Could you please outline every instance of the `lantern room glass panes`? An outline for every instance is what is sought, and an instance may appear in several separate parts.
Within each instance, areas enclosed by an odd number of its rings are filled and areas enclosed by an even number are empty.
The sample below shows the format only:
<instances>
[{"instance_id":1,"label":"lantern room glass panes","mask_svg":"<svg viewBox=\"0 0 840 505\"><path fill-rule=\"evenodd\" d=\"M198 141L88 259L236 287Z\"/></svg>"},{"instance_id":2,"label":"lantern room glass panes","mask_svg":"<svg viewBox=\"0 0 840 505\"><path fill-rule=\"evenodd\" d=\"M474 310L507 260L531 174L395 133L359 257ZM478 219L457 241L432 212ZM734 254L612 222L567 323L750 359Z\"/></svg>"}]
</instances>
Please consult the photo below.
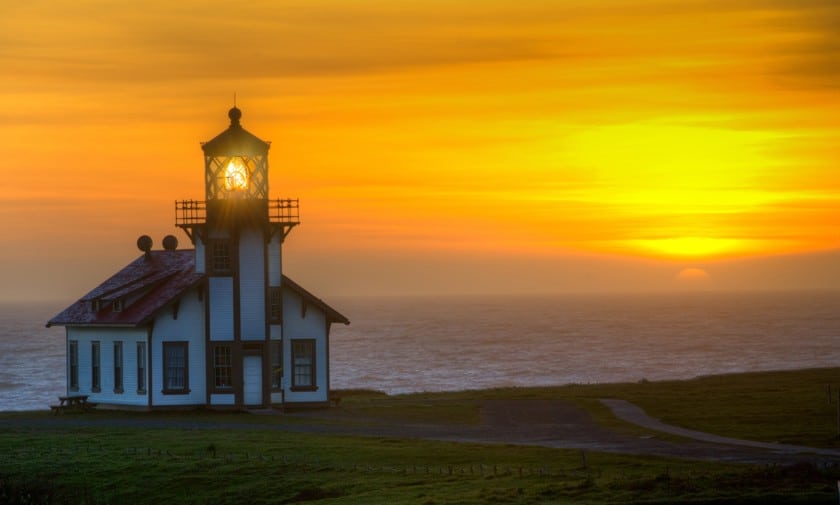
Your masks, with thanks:
<instances>
[{"instance_id":1,"label":"lantern room glass panes","mask_svg":"<svg viewBox=\"0 0 840 505\"><path fill-rule=\"evenodd\" d=\"M206 156L206 196L208 200L217 199L267 199L267 156L257 155L255 156Z\"/></svg>"}]
</instances>

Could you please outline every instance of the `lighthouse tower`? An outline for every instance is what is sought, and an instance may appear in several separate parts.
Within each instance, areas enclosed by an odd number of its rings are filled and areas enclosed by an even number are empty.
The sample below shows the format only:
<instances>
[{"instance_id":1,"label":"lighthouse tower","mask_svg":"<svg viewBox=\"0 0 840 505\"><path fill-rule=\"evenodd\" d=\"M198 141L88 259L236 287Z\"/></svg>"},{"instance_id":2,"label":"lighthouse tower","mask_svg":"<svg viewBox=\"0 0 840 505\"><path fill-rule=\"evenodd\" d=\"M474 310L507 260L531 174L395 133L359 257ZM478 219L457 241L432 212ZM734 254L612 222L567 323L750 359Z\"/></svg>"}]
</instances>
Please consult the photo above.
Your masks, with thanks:
<instances>
[{"instance_id":1,"label":"lighthouse tower","mask_svg":"<svg viewBox=\"0 0 840 505\"><path fill-rule=\"evenodd\" d=\"M282 243L292 228L299 224L297 199L269 199L268 154L270 144L244 129L240 123L242 112L234 106L229 112L230 125L226 130L203 144L205 201L188 200L176 202L176 226L183 228L195 246L195 270L206 275L205 344L207 369L208 405L260 406L279 402L270 392L282 390L283 338Z\"/></svg>"}]
</instances>

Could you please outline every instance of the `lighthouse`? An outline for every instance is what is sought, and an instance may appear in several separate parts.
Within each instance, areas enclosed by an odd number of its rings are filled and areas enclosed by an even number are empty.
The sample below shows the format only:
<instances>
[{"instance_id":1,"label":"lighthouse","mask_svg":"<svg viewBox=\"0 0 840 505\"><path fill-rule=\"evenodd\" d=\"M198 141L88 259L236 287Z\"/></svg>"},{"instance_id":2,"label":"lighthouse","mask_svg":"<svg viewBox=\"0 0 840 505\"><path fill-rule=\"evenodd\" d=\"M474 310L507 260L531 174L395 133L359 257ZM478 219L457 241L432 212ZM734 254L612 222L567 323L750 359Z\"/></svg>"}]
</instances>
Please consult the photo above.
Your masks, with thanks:
<instances>
[{"instance_id":1,"label":"lighthouse","mask_svg":"<svg viewBox=\"0 0 840 505\"><path fill-rule=\"evenodd\" d=\"M178 250L175 237L166 237L163 250L155 251L148 236L137 241L144 254L47 323L67 327L67 394L85 394L92 403L154 407L185 405L204 405L216 408L237 408L329 404L329 334L332 323L350 324L347 318L283 274L282 247L292 229L300 224L298 199L269 197L269 143L243 128L241 110L234 106L228 113L229 127L202 145L205 195L203 200L188 199L175 202L175 225L185 232L194 249ZM103 383L120 383L120 388L103 391ZM136 371L126 380L126 369ZM124 394L133 385L135 395Z\"/></svg>"},{"instance_id":2,"label":"lighthouse","mask_svg":"<svg viewBox=\"0 0 840 505\"><path fill-rule=\"evenodd\" d=\"M235 107L228 112L230 123L227 129L203 144L204 164L205 201L176 201L176 225L185 230L195 246L195 268L207 276L208 315L205 325L207 360L215 365L207 372L211 402L240 402L245 405L262 405L270 403L272 353L275 357L273 368L283 368L279 360L282 355L282 243L292 228L298 224L298 200L269 199L268 156L270 144L241 127L241 110Z\"/></svg>"}]
</instances>

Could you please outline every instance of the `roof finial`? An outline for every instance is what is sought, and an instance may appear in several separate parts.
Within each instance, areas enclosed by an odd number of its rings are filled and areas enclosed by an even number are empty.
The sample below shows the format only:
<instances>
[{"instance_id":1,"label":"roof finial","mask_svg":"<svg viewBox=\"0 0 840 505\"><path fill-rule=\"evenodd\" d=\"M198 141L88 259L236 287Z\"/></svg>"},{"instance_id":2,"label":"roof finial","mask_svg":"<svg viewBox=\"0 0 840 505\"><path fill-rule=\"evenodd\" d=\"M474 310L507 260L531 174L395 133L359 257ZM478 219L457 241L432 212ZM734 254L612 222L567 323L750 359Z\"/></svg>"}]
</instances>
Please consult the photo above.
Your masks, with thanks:
<instances>
[{"instance_id":1,"label":"roof finial","mask_svg":"<svg viewBox=\"0 0 840 505\"><path fill-rule=\"evenodd\" d=\"M240 126L239 121L242 115L240 109L237 108L236 103L236 94L234 91L233 98L233 108L230 109L228 115L231 121L231 126Z\"/></svg>"}]
</instances>

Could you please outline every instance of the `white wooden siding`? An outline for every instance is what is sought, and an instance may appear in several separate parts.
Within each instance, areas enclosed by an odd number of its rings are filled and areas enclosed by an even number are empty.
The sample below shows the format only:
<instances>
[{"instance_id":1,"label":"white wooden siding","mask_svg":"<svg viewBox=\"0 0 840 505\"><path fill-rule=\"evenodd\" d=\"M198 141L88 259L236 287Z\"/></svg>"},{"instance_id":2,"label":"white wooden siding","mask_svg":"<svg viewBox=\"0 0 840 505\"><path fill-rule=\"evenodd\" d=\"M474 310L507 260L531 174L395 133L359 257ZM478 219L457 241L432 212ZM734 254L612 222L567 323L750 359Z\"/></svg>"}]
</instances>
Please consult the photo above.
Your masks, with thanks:
<instances>
[{"instance_id":1,"label":"white wooden siding","mask_svg":"<svg viewBox=\"0 0 840 505\"><path fill-rule=\"evenodd\" d=\"M282 252L281 239L276 233L269 244L268 251L269 286L277 287L281 286L282 272Z\"/></svg>"},{"instance_id":2,"label":"white wooden siding","mask_svg":"<svg viewBox=\"0 0 840 505\"><path fill-rule=\"evenodd\" d=\"M204 304L198 300L196 290L190 290L181 298L177 321L173 319L171 310L162 310L155 320L149 353L151 357L152 377L150 388L153 406L196 405L206 403L206 367L204 319ZM190 392L186 394L163 394L163 342L184 342L188 342L188 385Z\"/></svg>"},{"instance_id":3,"label":"white wooden siding","mask_svg":"<svg viewBox=\"0 0 840 505\"><path fill-rule=\"evenodd\" d=\"M214 341L228 341L234 339L233 311L233 279L229 277L211 277L208 284L209 296L210 339Z\"/></svg>"},{"instance_id":4,"label":"white wooden siding","mask_svg":"<svg viewBox=\"0 0 840 505\"><path fill-rule=\"evenodd\" d=\"M239 253L240 297L240 312L241 334L242 340L265 340L266 336L265 325L266 321L265 306L265 246L261 230L245 230L240 237Z\"/></svg>"},{"instance_id":5,"label":"white wooden siding","mask_svg":"<svg viewBox=\"0 0 840 505\"><path fill-rule=\"evenodd\" d=\"M200 237L199 234L195 234L195 271L199 273L205 273L205 246Z\"/></svg>"},{"instance_id":6,"label":"white wooden siding","mask_svg":"<svg viewBox=\"0 0 840 505\"><path fill-rule=\"evenodd\" d=\"M276 341L282 340L282 325L270 325L270 339ZM283 401L283 397L282 393L278 392L272 392L270 396L272 404L281 404ZM284 363L284 370L287 370Z\"/></svg>"},{"instance_id":7,"label":"white wooden siding","mask_svg":"<svg viewBox=\"0 0 840 505\"><path fill-rule=\"evenodd\" d=\"M227 406L235 404L235 394L211 394L210 399L211 405Z\"/></svg>"},{"instance_id":8,"label":"white wooden siding","mask_svg":"<svg viewBox=\"0 0 840 505\"><path fill-rule=\"evenodd\" d=\"M94 328L66 327L67 341L74 340L78 342L78 367L79 389L75 391L69 391L69 381L67 385L69 394L88 395L91 402L125 406L148 406L148 393L137 394L137 384L136 347L138 342L147 342L147 334L145 329L125 328ZM123 345L123 393L114 392L114 345L115 341L121 341ZM100 392L92 392L92 354L91 345L93 341L100 341ZM70 375L66 373L68 382Z\"/></svg>"},{"instance_id":9,"label":"white wooden siding","mask_svg":"<svg viewBox=\"0 0 840 505\"><path fill-rule=\"evenodd\" d=\"M289 403L296 402L327 402L329 386L327 382L328 373L326 326L325 314L321 309L311 304L308 306L305 319L301 314L302 299L294 292L284 288L283 293L283 308L284 312L283 329L283 348L285 401ZM291 383L292 364L291 359L291 341L295 339L315 339L316 391L291 391Z\"/></svg>"}]
</instances>

